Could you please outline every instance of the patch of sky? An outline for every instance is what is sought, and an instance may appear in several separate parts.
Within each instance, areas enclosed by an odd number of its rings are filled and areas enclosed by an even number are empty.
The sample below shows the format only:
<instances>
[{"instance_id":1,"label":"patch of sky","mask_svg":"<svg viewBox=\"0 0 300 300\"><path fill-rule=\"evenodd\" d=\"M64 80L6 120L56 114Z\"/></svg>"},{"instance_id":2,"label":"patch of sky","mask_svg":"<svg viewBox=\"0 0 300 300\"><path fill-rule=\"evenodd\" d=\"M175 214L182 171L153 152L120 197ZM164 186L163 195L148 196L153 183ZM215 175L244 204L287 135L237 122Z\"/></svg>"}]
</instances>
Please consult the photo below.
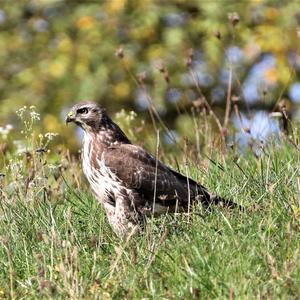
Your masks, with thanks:
<instances>
[{"instance_id":1,"label":"patch of sky","mask_svg":"<svg viewBox=\"0 0 300 300\"><path fill-rule=\"evenodd\" d=\"M235 137L235 142L237 142L242 152L244 152L249 146L250 142L254 142L253 147L257 155L261 154L261 150L260 146L267 144L268 141L273 138L278 140L280 131L279 124L278 120L271 118L267 112L263 111L257 111L251 119L247 118L244 114L241 114L241 119L236 116L232 118L234 126L237 128L238 132Z\"/></svg>"},{"instance_id":2,"label":"patch of sky","mask_svg":"<svg viewBox=\"0 0 300 300\"><path fill-rule=\"evenodd\" d=\"M175 88L169 88L167 91L166 96L167 100L172 103L176 103L181 99L182 95L181 91L179 89Z\"/></svg>"},{"instance_id":3,"label":"patch of sky","mask_svg":"<svg viewBox=\"0 0 300 300\"><path fill-rule=\"evenodd\" d=\"M222 84L226 86L228 85L229 77L229 70L227 68L225 69L226 68L222 69L220 76L220 80Z\"/></svg>"},{"instance_id":4,"label":"patch of sky","mask_svg":"<svg viewBox=\"0 0 300 300\"><path fill-rule=\"evenodd\" d=\"M3 24L6 20L6 15L5 11L4 11L0 9L0 24Z\"/></svg>"},{"instance_id":5,"label":"patch of sky","mask_svg":"<svg viewBox=\"0 0 300 300\"><path fill-rule=\"evenodd\" d=\"M138 110L143 111L147 110L149 107L149 101L145 92L141 89L137 89L136 93L135 102L136 106Z\"/></svg>"},{"instance_id":6,"label":"patch of sky","mask_svg":"<svg viewBox=\"0 0 300 300\"><path fill-rule=\"evenodd\" d=\"M164 18L165 25L169 27L177 27L182 25L186 22L187 18L187 14L185 13L168 13Z\"/></svg>"},{"instance_id":7,"label":"patch of sky","mask_svg":"<svg viewBox=\"0 0 300 300\"><path fill-rule=\"evenodd\" d=\"M84 137L84 130L78 126L77 125L75 131L76 129L76 135L79 140L82 141Z\"/></svg>"},{"instance_id":8,"label":"patch of sky","mask_svg":"<svg viewBox=\"0 0 300 300\"><path fill-rule=\"evenodd\" d=\"M195 76L195 78L200 86L207 87L211 86L214 82L214 80L208 69L208 66L206 62L202 52L200 51L195 51L193 55L193 57L192 70ZM185 73L181 78L182 83L186 85L193 85L195 84L194 79L189 73Z\"/></svg>"},{"instance_id":9,"label":"patch of sky","mask_svg":"<svg viewBox=\"0 0 300 300\"><path fill-rule=\"evenodd\" d=\"M243 84L243 92L245 100L249 103L254 103L260 99L261 95L261 91L263 87L267 87L269 88L273 87L271 86L266 82L265 77L265 72L271 68L275 67L276 65L276 60L273 55L269 54L265 54L267 55L264 55L261 61L253 66L250 71L248 76Z\"/></svg>"},{"instance_id":10,"label":"patch of sky","mask_svg":"<svg viewBox=\"0 0 300 300\"><path fill-rule=\"evenodd\" d=\"M300 56L295 52L290 52L288 55L288 60L289 64L292 68L296 70L300 70Z\"/></svg>"},{"instance_id":11,"label":"patch of sky","mask_svg":"<svg viewBox=\"0 0 300 300\"><path fill-rule=\"evenodd\" d=\"M220 103L224 101L226 95L225 92L224 88L220 86L219 86L215 88L211 91L211 96L212 102L216 103Z\"/></svg>"},{"instance_id":12,"label":"patch of sky","mask_svg":"<svg viewBox=\"0 0 300 300\"><path fill-rule=\"evenodd\" d=\"M244 58L244 54L243 50L239 47L235 46L232 46L227 49L225 54L227 59L232 63L237 64L242 62Z\"/></svg>"},{"instance_id":13,"label":"patch of sky","mask_svg":"<svg viewBox=\"0 0 300 300\"><path fill-rule=\"evenodd\" d=\"M36 20L35 20L33 24L34 29L38 32L42 32L47 31L48 27L48 22L45 20L41 18L40 18Z\"/></svg>"},{"instance_id":14,"label":"patch of sky","mask_svg":"<svg viewBox=\"0 0 300 300\"><path fill-rule=\"evenodd\" d=\"M300 82L296 82L292 84L290 88L288 93L291 100L295 103L299 104L300 102Z\"/></svg>"},{"instance_id":15,"label":"patch of sky","mask_svg":"<svg viewBox=\"0 0 300 300\"><path fill-rule=\"evenodd\" d=\"M169 145L173 145L177 143L179 139L179 136L176 130L169 130L169 131L164 133L163 135L163 139L165 143Z\"/></svg>"}]
</instances>

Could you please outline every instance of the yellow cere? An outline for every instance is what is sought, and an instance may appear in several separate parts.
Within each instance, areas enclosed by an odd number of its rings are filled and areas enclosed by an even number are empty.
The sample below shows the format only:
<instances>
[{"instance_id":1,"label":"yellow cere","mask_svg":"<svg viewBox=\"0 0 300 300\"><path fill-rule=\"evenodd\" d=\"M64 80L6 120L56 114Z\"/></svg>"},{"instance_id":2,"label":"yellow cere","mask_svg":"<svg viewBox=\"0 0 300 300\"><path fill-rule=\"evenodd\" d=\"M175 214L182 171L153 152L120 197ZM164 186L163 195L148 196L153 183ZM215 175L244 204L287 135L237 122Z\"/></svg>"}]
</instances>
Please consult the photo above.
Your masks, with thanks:
<instances>
[{"instance_id":1,"label":"yellow cere","mask_svg":"<svg viewBox=\"0 0 300 300\"><path fill-rule=\"evenodd\" d=\"M74 115L72 111L70 111L67 116L69 117L73 117L73 115Z\"/></svg>"}]
</instances>

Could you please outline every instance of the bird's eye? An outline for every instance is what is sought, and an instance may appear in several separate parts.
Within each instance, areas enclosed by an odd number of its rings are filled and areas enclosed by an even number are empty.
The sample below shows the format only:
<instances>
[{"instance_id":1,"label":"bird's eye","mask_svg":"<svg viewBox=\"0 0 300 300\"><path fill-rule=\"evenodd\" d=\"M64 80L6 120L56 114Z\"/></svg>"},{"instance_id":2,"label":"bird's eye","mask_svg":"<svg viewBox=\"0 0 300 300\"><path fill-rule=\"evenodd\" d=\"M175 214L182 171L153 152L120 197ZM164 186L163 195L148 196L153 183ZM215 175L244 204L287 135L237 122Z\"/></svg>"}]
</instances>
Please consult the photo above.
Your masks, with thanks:
<instances>
[{"instance_id":1,"label":"bird's eye","mask_svg":"<svg viewBox=\"0 0 300 300\"><path fill-rule=\"evenodd\" d=\"M77 112L79 114L87 114L88 113L88 109L85 107L78 109Z\"/></svg>"}]
</instances>

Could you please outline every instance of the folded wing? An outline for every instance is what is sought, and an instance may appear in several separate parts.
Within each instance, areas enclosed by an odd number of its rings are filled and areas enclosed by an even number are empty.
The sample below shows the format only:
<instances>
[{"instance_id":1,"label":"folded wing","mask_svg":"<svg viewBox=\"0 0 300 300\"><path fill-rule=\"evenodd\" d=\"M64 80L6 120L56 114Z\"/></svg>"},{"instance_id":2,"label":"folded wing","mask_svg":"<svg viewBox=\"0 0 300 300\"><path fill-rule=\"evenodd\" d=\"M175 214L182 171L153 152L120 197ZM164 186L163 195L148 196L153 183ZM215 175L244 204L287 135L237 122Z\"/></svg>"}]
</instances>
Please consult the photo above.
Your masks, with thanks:
<instances>
[{"instance_id":1,"label":"folded wing","mask_svg":"<svg viewBox=\"0 0 300 300\"><path fill-rule=\"evenodd\" d=\"M130 144L124 144L110 147L104 152L103 157L106 165L119 179L128 188L133 189L138 192L145 201L152 202L154 198L156 202L159 201L160 205L164 205L169 207L177 205L182 208L188 208L188 203L192 203L196 199L208 204L210 196L206 189L191 179L169 168L147 152L143 148Z\"/></svg>"}]
</instances>

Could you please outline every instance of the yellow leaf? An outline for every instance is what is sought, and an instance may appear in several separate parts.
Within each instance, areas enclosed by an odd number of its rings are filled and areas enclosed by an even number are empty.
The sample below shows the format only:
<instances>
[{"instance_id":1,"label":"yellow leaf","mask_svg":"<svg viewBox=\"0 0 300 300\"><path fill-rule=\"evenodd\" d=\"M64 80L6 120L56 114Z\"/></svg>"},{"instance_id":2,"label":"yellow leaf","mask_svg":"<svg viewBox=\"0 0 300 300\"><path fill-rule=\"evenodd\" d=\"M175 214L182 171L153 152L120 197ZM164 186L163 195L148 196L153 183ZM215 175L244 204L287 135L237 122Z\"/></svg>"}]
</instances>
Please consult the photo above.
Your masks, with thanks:
<instances>
[{"instance_id":1,"label":"yellow leaf","mask_svg":"<svg viewBox=\"0 0 300 300\"><path fill-rule=\"evenodd\" d=\"M61 126L57 119L54 115L47 114L44 118L43 120L43 124L45 128L46 131L51 132L60 132Z\"/></svg>"},{"instance_id":2,"label":"yellow leaf","mask_svg":"<svg viewBox=\"0 0 300 300\"><path fill-rule=\"evenodd\" d=\"M276 21L277 17L279 16L279 12L278 9L277 9L273 7L268 7L265 12L265 15L268 20L272 21Z\"/></svg>"},{"instance_id":3,"label":"yellow leaf","mask_svg":"<svg viewBox=\"0 0 300 300\"><path fill-rule=\"evenodd\" d=\"M266 70L264 76L265 74L265 79L267 82L267 83L271 84L275 84L277 81L278 77L278 73L276 68L272 67L273 68L270 68Z\"/></svg>"},{"instance_id":4,"label":"yellow leaf","mask_svg":"<svg viewBox=\"0 0 300 300\"><path fill-rule=\"evenodd\" d=\"M148 51L147 56L149 60L162 58L162 57L164 54L164 49L161 45L155 44L153 46L152 45Z\"/></svg>"},{"instance_id":5,"label":"yellow leaf","mask_svg":"<svg viewBox=\"0 0 300 300\"><path fill-rule=\"evenodd\" d=\"M118 13L119 12L123 10L125 6L127 1L125 0L110 0L112 1L108 1L107 7L107 11L112 14Z\"/></svg>"},{"instance_id":6,"label":"yellow leaf","mask_svg":"<svg viewBox=\"0 0 300 300\"><path fill-rule=\"evenodd\" d=\"M122 82L121 82L116 85L115 84L114 91L115 93L118 98L124 98L128 96L130 91L130 88L128 83L124 81Z\"/></svg>"},{"instance_id":7,"label":"yellow leaf","mask_svg":"<svg viewBox=\"0 0 300 300\"><path fill-rule=\"evenodd\" d=\"M53 61L49 66L48 73L49 71L50 76L54 77L55 78L59 78L63 76L67 68L68 61L64 56Z\"/></svg>"},{"instance_id":8,"label":"yellow leaf","mask_svg":"<svg viewBox=\"0 0 300 300\"><path fill-rule=\"evenodd\" d=\"M58 47L57 47L59 51L64 52L64 53L67 52L67 53L70 52L72 48L72 44L71 40L67 37L64 38L59 41Z\"/></svg>"},{"instance_id":9,"label":"yellow leaf","mask_svg":"<svg viewBox=\"0 0 300 300\"><path fill-rule=\"evenodd\" d=\"M95 25L95 19L91 16L83 16L79 18L76 23L77 27L81 29L87 30L93 28ZM112 2L114 2L113 0Z\"/></svg>"}]
</instances>

